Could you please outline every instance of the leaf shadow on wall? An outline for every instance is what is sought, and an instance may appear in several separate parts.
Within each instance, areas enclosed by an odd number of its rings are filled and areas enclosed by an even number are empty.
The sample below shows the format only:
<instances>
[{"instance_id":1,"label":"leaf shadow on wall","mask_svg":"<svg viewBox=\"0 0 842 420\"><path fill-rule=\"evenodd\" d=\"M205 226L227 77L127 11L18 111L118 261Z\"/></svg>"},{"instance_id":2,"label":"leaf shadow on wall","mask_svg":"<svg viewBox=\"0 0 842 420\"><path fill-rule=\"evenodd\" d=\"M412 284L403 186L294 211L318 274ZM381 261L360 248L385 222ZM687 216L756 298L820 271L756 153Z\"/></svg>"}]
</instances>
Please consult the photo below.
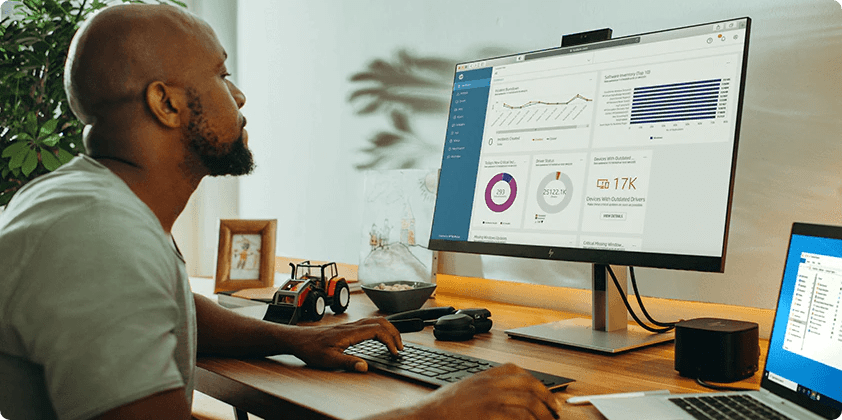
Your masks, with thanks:
<instances>
[{"instance_id":1,"label":"leaf shadow on wall","mask_svg":"<svg viewBox=\"0 0 842 420\"><path fill-rule=\"evenodd\" d=\"M455 65L465 59L458 60L442 57L416 55L404 48L398 50L393 59L373 58L365 69L351 75L350 80L357 88L350 94L348 101L355 109L355 114L366 117L377 114L384 116L384 127L369 137L367 146L359 151L365 156L364 161L354 166L361 171L372 169L404 169L417 168L421 162L440 157L443 138L423 138L415 127L419 117L438 117L443 122L447 120ZM511 52L498 47L486 47L465 56L471 60L503 55Z\"/></svg>"}]
</instances>

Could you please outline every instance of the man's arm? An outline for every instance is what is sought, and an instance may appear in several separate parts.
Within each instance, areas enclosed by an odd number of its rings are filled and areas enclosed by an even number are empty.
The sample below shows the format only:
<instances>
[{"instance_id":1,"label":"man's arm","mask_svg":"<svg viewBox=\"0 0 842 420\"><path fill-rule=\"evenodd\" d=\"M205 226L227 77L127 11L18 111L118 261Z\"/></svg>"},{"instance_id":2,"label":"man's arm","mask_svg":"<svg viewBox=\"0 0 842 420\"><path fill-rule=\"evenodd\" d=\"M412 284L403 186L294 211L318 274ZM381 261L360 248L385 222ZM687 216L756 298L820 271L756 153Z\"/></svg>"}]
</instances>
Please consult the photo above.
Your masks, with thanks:
<instances>
[{"instance_id":1,"label":"man's arm","mask_svg":"<svg viewBox=\"0 0 842 420\"><path fill-rule=\"evenodd\" d=\"M185 420L191 417L191 408L187 403L185 396L185 391L183 387L155 394L111 410L97 417L97 420L176 420Z\"/></svg>"},{"instance_id":2,"label":"man's arm","mask_svg":"<svg viewBox=\"0 0 842 420\"><path fill-rule=\"evenodd\" d=\"M352 323L330 326L306 327L282 325L246 317L221 307L206 297L194 293L199 333L199 354L214 354L238 357L258 357L276 354L292 354L313 366L362 371L367 371L367 364L361 359L342 353L349 345L368 339L375 338L385 343L393 353L402 348L400 335L394 327L382 318L370 318ZM508 364L473 376L458 383L441 388L422 401L414 405L373 416L367 420L406 420L480 418L487 420L556 419L560 407L553 394L530 374L521 368Z\"/></svg>"},{"instance_id":3,"label":"man's arm","mask_svg":"<svg viewBox=\"0 0 842 420\"><path fill-rule=\"evenodd\" d=\"M370 318L351 323L338 325L305 327L284 325L260 320L244 316L220 306L204 296L194 294L196 309L198 336L198 354L219 355L233 357L261 357L280 354L291 354L313 366L325 368L344 368L348 370L367 371L367 363L361 359L343 353L348 346L369 339L376 339L384 343L394 355L403 348L399 332L383 318Z\"/></svg>"},{"instance_id":4,"label":"man's arm","mask_svg":"<svg viewBox=\"0 0 842 420\"><path fill-rule=\"evenodd\" d=\"M527 372L511 364L507 364L473 376L458 383L441 388L417 404L369 417L365 420L425 420L479 418L487 420L547 420L559 418L560 405L553 394ZM190 411L185 399L183 387L173 390L159 393L112 410L100 416L98 420L118 419L123 420L148 419L188 419Z\"/></svg>"}]
</instances>

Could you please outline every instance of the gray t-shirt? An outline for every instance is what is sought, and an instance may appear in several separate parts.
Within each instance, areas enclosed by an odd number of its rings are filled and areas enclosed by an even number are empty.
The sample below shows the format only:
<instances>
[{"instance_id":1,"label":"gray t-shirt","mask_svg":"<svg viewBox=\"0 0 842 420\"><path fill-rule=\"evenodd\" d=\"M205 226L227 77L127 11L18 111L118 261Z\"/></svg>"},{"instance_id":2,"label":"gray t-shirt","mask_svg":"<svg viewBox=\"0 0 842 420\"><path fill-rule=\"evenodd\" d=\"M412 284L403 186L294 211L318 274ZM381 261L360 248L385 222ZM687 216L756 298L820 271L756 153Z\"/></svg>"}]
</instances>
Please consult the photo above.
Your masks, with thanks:
<instances>
[{"instance_id":1,"label":"gray t-shirt","mask_svg":"<svg viewBox=\"0 0 842 420\"><path fill-rule=\"evenodd\" d=\"M35 179L17 193L0 217L0 414L7 419L86 419L158 392L184 387L188 402L192 401L196 345L195 308L182 256L151 210L111 170L82 154L54 172Z\"/></svg>"}]
</instances>

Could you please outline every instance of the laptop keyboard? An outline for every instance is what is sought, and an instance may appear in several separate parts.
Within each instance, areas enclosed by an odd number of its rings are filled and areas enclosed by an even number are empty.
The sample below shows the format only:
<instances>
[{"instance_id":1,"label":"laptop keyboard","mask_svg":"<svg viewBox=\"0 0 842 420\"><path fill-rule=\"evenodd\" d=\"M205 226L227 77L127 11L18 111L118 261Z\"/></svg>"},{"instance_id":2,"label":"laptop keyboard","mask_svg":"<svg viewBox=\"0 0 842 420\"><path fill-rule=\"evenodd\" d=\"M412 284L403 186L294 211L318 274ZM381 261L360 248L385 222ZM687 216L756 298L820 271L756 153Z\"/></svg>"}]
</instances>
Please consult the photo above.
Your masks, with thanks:
<instances>
[{"instance_id":1,"label":"laptop keyboard","mask_svg":"<svg viewBox=\"0 0 842 420\"><path fill-rule=\"evenodd\" d=\"M368 340L347 348L344 353L362 358L368 362L370 368L428 384L436 387L448 384L499 365L499 363L423 346L416 344L404 342L404 350L397 356L393 356L385 345L376 340ZM535 371L528 371L551 390L563 388L574 380L558 376Z\"/></svg>"},{"instance_id":2,"label":"laptop keyboard","mask_svg":"<svg viewBox=\"0 0 842 420\"><path fill-rule=\"evenodd\" d=\"M725 395L723 396L695 397L683 397L669 398L669 400L684 410L696 419L705 420L716 419L714 420L736 419L743 420L747 419L756 420L792 420L791 418L780 413L754 398L746 395Z\"/></svg>"}]
</instances>

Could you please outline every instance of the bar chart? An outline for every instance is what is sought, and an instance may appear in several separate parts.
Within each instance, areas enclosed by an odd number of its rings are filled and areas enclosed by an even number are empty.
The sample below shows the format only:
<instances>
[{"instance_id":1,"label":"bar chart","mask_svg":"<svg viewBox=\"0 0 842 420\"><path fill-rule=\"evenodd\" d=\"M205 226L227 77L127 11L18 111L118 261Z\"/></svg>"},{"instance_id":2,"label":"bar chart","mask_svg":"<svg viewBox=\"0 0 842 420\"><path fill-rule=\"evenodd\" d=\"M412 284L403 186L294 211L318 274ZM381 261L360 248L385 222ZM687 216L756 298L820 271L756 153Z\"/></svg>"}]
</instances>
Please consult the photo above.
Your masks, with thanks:
<instances>
[{"instance_id":1,"label":"bar chart","mask_svg":"<svg viewBox=\"0 0 842 420\"><path fill-rule=\"evenodd\" d=\"M728 79L710 79L703 80L651 86L637 87L633 90L632 104L629 124L645 124L697 120L715 119L719 113L723 113L727 99L728 85Z\"/></svg>"}]
</instances>

